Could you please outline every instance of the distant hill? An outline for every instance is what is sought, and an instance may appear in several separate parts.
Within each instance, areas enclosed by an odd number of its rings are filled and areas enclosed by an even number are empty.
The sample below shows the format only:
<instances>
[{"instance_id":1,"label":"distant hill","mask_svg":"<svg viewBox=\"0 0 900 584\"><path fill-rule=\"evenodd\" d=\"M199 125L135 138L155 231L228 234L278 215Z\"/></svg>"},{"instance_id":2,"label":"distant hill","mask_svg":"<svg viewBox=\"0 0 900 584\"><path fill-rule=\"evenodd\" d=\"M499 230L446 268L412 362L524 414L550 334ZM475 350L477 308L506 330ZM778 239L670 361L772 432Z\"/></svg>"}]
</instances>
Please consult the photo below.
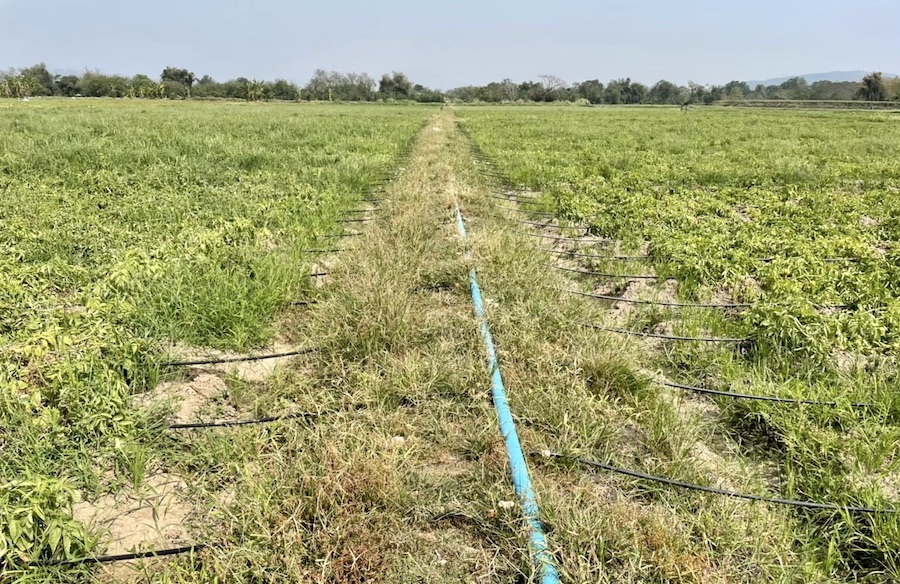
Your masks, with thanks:
<instances>
[{"instance_id":1,"label":"distant hill","mask_svg":"<svg viewBox=\"0 0 900 584\"><path fill-rule=\"evenodd\" d=\"M757 81L747 81L748 85L752 88L760 84L766 86L779 85L794 77L802 77L810 84L820 81L847 82L859 82L870 72L866 71L834 71L832 72L807 74ZM895 78L899 76L894 74L884 73L883 78Z\"/></svg>"}]
</instances>

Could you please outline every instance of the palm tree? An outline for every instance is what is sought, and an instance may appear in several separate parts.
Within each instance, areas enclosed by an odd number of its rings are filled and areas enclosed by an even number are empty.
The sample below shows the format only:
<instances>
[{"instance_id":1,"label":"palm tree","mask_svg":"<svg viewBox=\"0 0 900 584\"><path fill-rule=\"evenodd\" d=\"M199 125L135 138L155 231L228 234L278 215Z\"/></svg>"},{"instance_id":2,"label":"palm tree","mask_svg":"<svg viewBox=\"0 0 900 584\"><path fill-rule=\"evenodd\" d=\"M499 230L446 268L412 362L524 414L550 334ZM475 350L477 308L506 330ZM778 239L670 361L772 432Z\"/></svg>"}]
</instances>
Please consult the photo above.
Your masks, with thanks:
<instances>
[{"instance_id":1,"label":"palm tree","mask_svg":"<svg viewBox=\"0 0 900 584\"><path fill-rule=\"evenodd\" d=\"M249 101L257 101L262 99L264 95L264 85L255 79L246 83L245 88L246 99Z\"/></svg>"}]
</instances>

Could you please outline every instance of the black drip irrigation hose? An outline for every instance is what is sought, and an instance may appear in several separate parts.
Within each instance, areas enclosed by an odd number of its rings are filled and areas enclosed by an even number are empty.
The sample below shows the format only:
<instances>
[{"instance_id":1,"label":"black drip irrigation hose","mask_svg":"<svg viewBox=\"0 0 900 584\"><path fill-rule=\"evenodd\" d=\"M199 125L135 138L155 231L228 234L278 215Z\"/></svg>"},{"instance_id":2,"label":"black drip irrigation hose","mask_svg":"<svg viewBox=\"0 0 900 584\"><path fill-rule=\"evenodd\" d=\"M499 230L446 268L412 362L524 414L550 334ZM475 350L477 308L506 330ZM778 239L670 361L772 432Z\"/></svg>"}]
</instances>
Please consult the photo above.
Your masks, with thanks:
<instances>
[{"instance_id":1,"label":"black drip irrigation hose","mask_svg":"<svg viewBox=\"0 0 900 584\"><path fill-rule=\"evenodd\" d=\"M524 231L515 231L523 236L559 241L575 243L580 243L586 245L606 244L607 245L616 243L616 240L610 239L601 239L585 240L582 238L572 238L535 233L531 233Z\"/></svg>"},{"instance_id":2,"label":"black drip irrigation hose","mask_svg":"<svg viewBox=\"0 0 900 584\"><path fill-rule=\"evenodd\" d=\"M824 258L821 258L821 261L828 263L851 262L859 262L861 258L849 257L828 257ZM777 259L798 259L798 257L796 256L791 257L786 255L784 258L776 258L772 257L766 258L757 258L756 261L763 263L769 263L773 262Z\"/></svg>"},{"instance_id":3,"label":"black drip irrigation hose","mask_svg":"<svg viewBox=\"0 0 900 584\"><path fill-rule=\"evenodd\" d=\"M558 288L548 287L551 289L570 294L598 299L613 302L617 302L679 308L696 308L719 309L742 309L754 306L748 303L691 303L669 302L634 299L594 293L590 293Z\"/></svg>"},{"instance_id":4,"label":"black drip irrigation hose","mask_svg":"<svg viewBox=\"0 0 900 584\"><path fill-rule=\"evenodd\" d=\"M211 428L224 428L267 424L302 419L315 419L330 415L340 413L340 410L328 410L321 412L302 412L244 420L228 420L209 422L185 423L172 424L165 426L166 429L175 430L206 429ZM366 404L357 404L351 408L355 411L366 409Z\"/></svg>"},{"instance_id":5,"label":"black drip irrigation hose","mask_svg":"<svg viewBox=\"0 0 900 584\"><path fill-rule=\"evenodd\" d=\"M525 187L520 187L514 186L510 183L508 183L500 186L503 190L493 190L492 193L503 196L512 197L519 197L527 199L529 201L539 201L542 193L538 191L531 190Z\"/></svg>"},{"instance_id":6,"label":"black drip irrigation hose","mask_svg":"<svg viewBox=\"0 0 900 584\"><path fill-rule=\"evenodd\" d=\"M537 204L540 202L536 199L525 199L521 197L517 197L512 195L488 195L489 197L500 201L513 202L521 204Z\"/></svg>"},{"instance_id":7,"label":"black drip irrigation hose","mask_svg":"<svg viewBox=\"0 0 900 584\"><path fill-rule=\"evenodd\" d=\"M70 566L88 564L101 564L135 560L144 559L151 559L168 556L181 555L201 551L209 547L207 544L198 544L194 545L153 551L136 552L132 553L66 560L52 560L27 564L27 566L38 567L47 567Z\"/></svg>"},{"instance_id":8,"label":"black drip irrigation hose","mask_svg":"<svg viewBox=\"0 0 900 584\"><path fill-rule=\"evenodd\" d=\"M584 270L553 265L551 263L550 267L557 270L562 271L593 276L597 277L626 279L637 280L659 280L663 278L658 276L626 274L620 274L600 272L589 270Z\"/></svg>"},{"instance_id":9,"label":"black drip irrigation hose","mask_svg":"<svg viewBox=\"0 0 900 584\"><path fill-rule=\"evenodd\" d=\"M871 514L893 514L900 513L900 509L887 508L883 509L855 506L845 506L832 503L823 503L779 498L743 493L691 483L622 468L599 462L579 457L569 457L560 453L550 451L541 453L531 451L530 456L542 456L546 458L557 458L565 460L574 460L581 464L628 476L639 479L696 491L742 499L816 510L827 510L850 513Z\"/></svg>"},{"instance_id":10,"label":"black drip irrigation hose","mask_svg":"<svg viewBox=\"0 0 900 584\"><path fill-rule=\"evenodd\" d=\"M318 303L318 301L314 299L310 300L296 301L290 302L286 305L288 306L306 306L313 305Z\"/></svg>"},{"instance_id":11,"label":"black drip irrigation hose","mask_svg":"<svg viewBox=\"0 0 900 584\"><path fill-rule=\"evenodd\" d=\"M496 205L497 208L518 212L524 214L547 217L556 218L556 214L551 212L541 211L535 211L524 209L519 208L511 206L501 205Z\"/></svg>"},{"instance_id":12,"label":"black drip irrigation hose","mask_svg":"<svg viewBox=\"0 0 900 584\"><path fill-rule=\"evenodd\" d=\"M653 256L644 255L626 256L610 256L599 254L592 254L580 253L564 250L544 249L549 253L560 255L567 255L604 260L652 260ZM860 261L855 258L823 258L823 261L828 262L851 261ZM763 262L772 261L773 258L758 259L757 261Z\"/></svg>"},{"instance_id":13,"label":"black drip irrigation hose","mask_svg":"<svg viewBox=\"0 0 900 584\"><path fill-rule=\"evenodd\" d=\"M521 224L536 226L544 228L563 229L591 230L591 226L577 225L558 225L551 223L546 223L542 222L507 218L503 218L505 220Z\"/></svg>"},{"instance_id":14,"label":"black drip irrigation hose","mask_svg":"<svg viewBox=\"0 0 900 584\"><path fill-rule=\"evenodd\" d=\"M318 351L318 348L305 348L292 351L260 355L252 356L217 358L164 362L159 364L161 367L168 368L204 365L233 363L240 362L247 362L265 360L302 355L312 353ZM304 304L309 303L316 303L313 301L302 301Z\"/></svg>"},{"instance_id":15,"label":"black drip irrigation hose","mask_svg":"<svg viewBox=\"0 0 900 584\"><path fill-rule=\"evenodd\" d=\"M316 254L337 253L343 251L342 249L307 249L302 251L302 253L307 254Z\"/></svg>"},{"instance_id":16,"label":"black drip irrigation hose","mask_svg":"<svg viewBox=\"0 0 900 584\"><path fill-rule=\"evenodd\" d=\"M259 425L298 419L305 419L318 418L326 414L317 413L303 412L277 416L273 416L254 419L242 420L230 420L214 422L182 423L167 425L166 429L177 430L199 429L216 428L223 428L253 425Z\"/></svg>"},{"instance_id":17,"label":"black drip irrigation hose","mask_svg":"<svg viewBox=\"0 0 900 584\"><path fill-rule=\"evenodd\" d=\"M659 383L664 386L690 391L695 393L719 396L738 399L773 402L834 407L840 406L836 401L822 401L757 395L692 386L666 381L660 381ZM852 402L847 405L854 408L867 409L879 408L879 404L860 402Z\"/></svg>"},{"instance_id":18,"label":"black drip irrigation hose","mask_svg":"<svg viewBox=\"0 0 900 584\"><path fill-rule=\"evenodd\" d=\"M540 203L540 197L536 195L534 196L530 196L508 193L494 192L490 197L500 200L511 201L526 204Z\"/></svg>"},{"instance_id":19,"label":"black drip irrigation hose","mask_svg":"<svg viewBox=\"0 0 900 584\"><path fill-rule=\"evenodd\" d=\"M329 238L342 238L357 237L363 235L362 233L358 232L349 232L351 233L331 234L327 234L322 237Z\"/></svg>"},{"instance_id":20,"label":"black drip irrigation hose","mask_svg":"<svg viewBox=\"0 0 900 584\"><path fill-rule=\"evenodd\" d=\"M558 255L590 258L603 260L624 261L636 261L653 260L652 256L644 255L614 255L594 254L563 250L557 250L545 248L542 250L555 255Z\"/></svg>"},{"instance_id":21,"label":"black drip irrigation hose","mask_svg":"<svg viewBox=\"0 0 900 584\"><path fill-rule=\"evenodd\" d=\"M322 277L330 275L328 272L317 272L315 273L311 273L310 272L309 277L314 278Z\"/></svg>"},{"instance_id":22,"label":"black drip irrigation hose","mask_svg":"<svg viewBox=\"0 0 900 584\"><path fill-rule=\"evenodd\" d=\"M527 198L514 195L488 194L488 197L498 200L508 202L513 202L523 204L536 204L540 203L539 199L535 198Z\"/></svg>"},{"instance_id":23,"label":"black drip irrigation hose","mask_svg":"<svg viewBox=\"0 0 900 584\"><path fill-rule=\"evenodd\" d=\"M564 250L545 249L544 251L558 255L569 255L578 257L593 258L603 260L650 260L654 257L647 255L617 256L610 256L599 254L590 254ZM827 257L822 259L823 262L831 263L846 262L859 262L861 258L845 257ZM514 210L524 213L538 214L555 217L556 215L552 213L522 210L511 207L502 207L507 209ZM754 260L763 263L772 263L776 258L759 258ZM828 307L835 308L847 308L847 305L836 305Z\"/></svg>"},{"instance_id":24,"label":"black drip irrigation hose","mask_svg":"<svg viewBox=\"0 0 900 584\"><path fill-rule=\"evenodd\" d=\"M591 323L581 322L576 322L576 325L597 330L630 336L636 336L648 338L656 338L666 340L692 342L725 343L734 343L738 344L748 342L752 339L746 338L706 337L691 337L634 331L623 329L602 326Z\"/></svg>"},{"instance_id":25,"label":"black drip irrigation hose","mask_svg":"<svg viewBox=\"0 0 900 584\"><path fill-rule=\"evenodd\" d=\"M347 219L341 219L336 222L340 224L355 223L366 223L375 220L371 218L351 218Z\"/></svg>"},{"instance_id":26,"label":"black drip irrigation hose","mask_svg":"<svg viewBox=\"0 0 900 584\"><path fill-rule=\"evenodd\" d=\"M578 291L552 287L546 287L560 292L612 302L679 308L732 309L744 309L751 308L755 305L751 303L692 303L670 302L636 299L630 299L616 296ZM854 306L842 304L835 304L831 305L814 305L818 309L849 310ZM593 273L591 272L551 266L556 269L578 273ZM657 279L653 277L640 276L629 276L634 279ZM620 277L613 274L595 273L604 277Z\"/></svg>"}]
</instances>

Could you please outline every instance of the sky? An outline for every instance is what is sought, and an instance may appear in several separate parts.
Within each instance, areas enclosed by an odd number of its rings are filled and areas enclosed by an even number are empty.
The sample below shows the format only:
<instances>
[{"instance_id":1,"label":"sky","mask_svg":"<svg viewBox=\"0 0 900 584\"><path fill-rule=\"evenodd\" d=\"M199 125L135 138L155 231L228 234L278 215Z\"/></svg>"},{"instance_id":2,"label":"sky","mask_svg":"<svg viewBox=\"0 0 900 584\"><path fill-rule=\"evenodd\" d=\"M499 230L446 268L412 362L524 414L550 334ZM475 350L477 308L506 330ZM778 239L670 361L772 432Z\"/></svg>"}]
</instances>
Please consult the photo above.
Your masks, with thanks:
<instances>
[{"instance_id":1,"label":"sky","mask_svg":"<svg viewBox=\"0 0 900 584\"><path fill-rule=\"evenodd\" d=\"M425 1L174 0L0 0L0 69L44 62L53 72L78 73L88 69L130 75L143 72L157 78L165 66L183 67L221 81L240 76L270 80L281 78L304 84L316 69L364 72L376 77L393 70L405 72L414 82L441 89L511 78L519 82L550 73L568 82L627 77L649 84L663 78L681 84L693 81L705 84L764 79L836 70L878 70L900 74L900 0L754 0L746 3L727 0L487 0Z\"/></svg>"}]
</instances>

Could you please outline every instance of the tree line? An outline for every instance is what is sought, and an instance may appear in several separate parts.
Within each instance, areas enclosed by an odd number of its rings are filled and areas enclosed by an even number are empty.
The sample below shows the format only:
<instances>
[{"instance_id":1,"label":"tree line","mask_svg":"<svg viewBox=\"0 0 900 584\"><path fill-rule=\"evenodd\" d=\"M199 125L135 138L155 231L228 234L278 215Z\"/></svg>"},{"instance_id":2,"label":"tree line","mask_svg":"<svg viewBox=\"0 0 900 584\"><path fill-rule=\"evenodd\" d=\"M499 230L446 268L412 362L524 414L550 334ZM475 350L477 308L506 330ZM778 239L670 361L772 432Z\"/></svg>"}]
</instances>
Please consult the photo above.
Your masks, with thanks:
<instances>
[{"instance_id":1,"label":"tree line","mask_svg":"<svg viewBox=\"0 0 900 584\"><path fill-rule=\"evenodd\" d=\"M301 87L287 80L263 81L241 77L220 83L207 75L200 77L187 69L167 66L156 80L142 73L134 76L111 75L96 71L87 71L81 75L53 75L44 63L29 67L0 71L0 97L22 98L43 96L172 99L206 98L257 100L311 100L350 101L409 100L428 102L442 102L445 98L443 93L412 83L405 74L396 72L383 75L378 83L367 74L330 72L317 70L307 84Z\"/></svg>"},{"instance_id":2,"label":"tree line","mask_svg":"<svg viewBox=\"0 0 900 584\"><path fill-rule=\"evenodd\" d=\"M650 87L627 78L611 80L605 84L596 79L570 84L555 75L540 75L536 81L515 82L509 79L480 86L466 86L444 91L435 90L412 82L405 74L398 72L386 73L377 81L366 73L344 73L318 69L303 87L286 80L263 81L241 77L220 83L207 75L199 77L186 68L166 67L156 80L142 73L131 77L88 71L80 75L53 75L44 63L0 72L0 97L19 98L41 96L140 98L151 99L206 99L356 101L379 101L402 100L422 102L442 102L448 100L466 102L572 102L590 104L708 104L724 100L854 100L877 101L900 100L900 79L884 79L881 73L868 74L861 83L821 81L810 84L798 76L778 85L750 87L746 82L733 81L723 85L703 85L692 82L685 87L662 79Z\"/></svg>"},{"instance_id":3,"label":"tree line","mask_svg":"<svg viewBox=\"0 0 900 584\"><path fill-rule=\"evenodd\" d=\"M758 85L752 88L744 81L732 81L726 84L709 86L691 82L685 87L662 79L651 87L625 78L608 81L605 85L596 79L570 84L555 76L542 74L537 81L516 83L509 79L480 86L462 87L445 92L449 98L464 101L503 102L519 100L537 102L585 102L593 104L666 104L673 105L696 104L709 104L724 100L848 100L882 101L900 100L900 79L884 79L881 73L866 75L862 82L842 82L820 81L810 84L801 77L792 78L778 85Z\"/></svg>"}]
</instances>

